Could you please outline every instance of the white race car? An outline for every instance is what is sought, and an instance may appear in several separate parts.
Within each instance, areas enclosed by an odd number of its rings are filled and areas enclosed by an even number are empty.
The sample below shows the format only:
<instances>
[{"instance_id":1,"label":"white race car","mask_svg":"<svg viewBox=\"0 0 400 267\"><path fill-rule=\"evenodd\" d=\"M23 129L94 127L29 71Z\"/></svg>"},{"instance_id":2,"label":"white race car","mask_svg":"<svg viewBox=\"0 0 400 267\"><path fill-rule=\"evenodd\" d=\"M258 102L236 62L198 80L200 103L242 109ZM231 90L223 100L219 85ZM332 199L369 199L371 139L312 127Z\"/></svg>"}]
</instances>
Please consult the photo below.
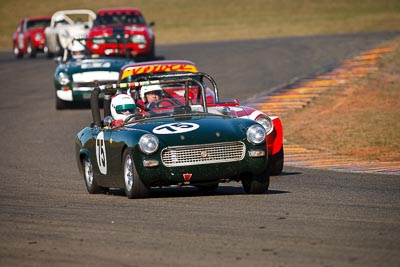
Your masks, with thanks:
<instances>
[{"instance_id":1,"label":"white race car","mask_svg":"<svg viewBox=\"0 0 400 267\"><path fill-rule=\"evenodd\" d=\"M64 54L64 50L69 49L72 44L73 40L78 37L85 37L93 25L94 20L96 19L96 15L93 11L86 9L79 9L75 10L64 10L58 11L53 14L51 19L50 26L46 27L45 32L46 43L45 46L44 51L49 58L55 55L60 56Z\"/></svg>"}]
</instances>

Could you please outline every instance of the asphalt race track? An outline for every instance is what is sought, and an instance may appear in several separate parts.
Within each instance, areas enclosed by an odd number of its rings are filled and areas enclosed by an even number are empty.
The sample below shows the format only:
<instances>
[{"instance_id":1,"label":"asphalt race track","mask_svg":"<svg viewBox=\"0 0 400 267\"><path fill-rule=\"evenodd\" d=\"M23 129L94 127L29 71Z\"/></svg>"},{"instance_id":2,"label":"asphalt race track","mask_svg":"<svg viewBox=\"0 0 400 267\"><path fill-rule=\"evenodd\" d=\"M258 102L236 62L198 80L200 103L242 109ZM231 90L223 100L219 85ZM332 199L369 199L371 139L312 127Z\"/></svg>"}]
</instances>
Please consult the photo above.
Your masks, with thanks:
<instances>
[{"instance_id":1,"label":"asphalt race track","mask_svg":"<svg viewBox=\"0 0 400 267\"><path fill-rule=\"evenodd\" d=\"M35 59L15 60L10 52L0 52L0 106L2 121L0 128L0 177L1 181L0 200L0 266L243 266L400 266L400 181L397 175L338 172L285 166L283 175L272 178L269 193L261 195L245 195L239 183L224 184L213 194L202 194L191 188L173 188L153 189L149 199L128 200L121 191L115 190L106 195L89 195L77 170L74 153L74 141L76 133L91 121L90 109L56 110L52 76L57 64L42 55ZM157 47L158 57L168 59L187 59L195 61L200 69L214 76L219 84L223 97L248 98L256 94L268 92L297 78L330 68L345 59L400 35L392 32L364 34L286 38L262 40L162 46Z\"/></svg>"}]
</instances>

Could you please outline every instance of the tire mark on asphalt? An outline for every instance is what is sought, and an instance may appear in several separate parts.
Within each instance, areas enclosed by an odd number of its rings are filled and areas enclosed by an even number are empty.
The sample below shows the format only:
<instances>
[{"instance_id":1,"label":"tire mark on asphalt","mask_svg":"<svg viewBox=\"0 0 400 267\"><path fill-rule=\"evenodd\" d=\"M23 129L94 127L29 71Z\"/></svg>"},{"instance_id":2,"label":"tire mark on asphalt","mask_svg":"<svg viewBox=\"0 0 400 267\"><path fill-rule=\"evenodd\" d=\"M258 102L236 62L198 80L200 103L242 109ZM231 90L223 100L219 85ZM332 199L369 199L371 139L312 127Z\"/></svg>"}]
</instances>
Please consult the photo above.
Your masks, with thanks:
<instances>
[{"instance_id":1,"label":"tire mark on asphalt","mask_svg":"<svg viewBox=\"0 0 400 267\"><path fill-rule=\"evenodd\" d=\"M268 114L281 116L297 109L305 108L314 100L321 95L329 91L341 89L344 90L352 83L358 79L378 70L377 64L379 59L386 53L393 51L397 47L391 46L383 46L363 52L359 55L345 61L336 68L313 77L303 79L290 85L282 87L273 93L262 96L258 96L256 100L250 100L246 104L262 111ZM294 144L287 143L285 139L284 143L285 151L285 165L297 167L315 168L319 168L342 171L383 173L400 175L400 162L372 162L355 160L345 156L332 155L328 152L321 152L300 147Z\"/></svg>"}]
</instances>

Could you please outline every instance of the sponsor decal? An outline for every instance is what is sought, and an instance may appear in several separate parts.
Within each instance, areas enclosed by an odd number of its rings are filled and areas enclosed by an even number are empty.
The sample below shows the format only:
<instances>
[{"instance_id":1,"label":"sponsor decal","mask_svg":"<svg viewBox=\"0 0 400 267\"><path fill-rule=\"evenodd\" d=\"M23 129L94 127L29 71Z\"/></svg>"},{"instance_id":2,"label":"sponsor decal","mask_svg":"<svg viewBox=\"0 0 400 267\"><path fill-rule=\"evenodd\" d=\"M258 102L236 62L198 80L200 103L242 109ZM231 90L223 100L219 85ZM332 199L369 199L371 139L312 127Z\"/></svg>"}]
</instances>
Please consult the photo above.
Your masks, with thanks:
<instances>
[{"instance_id":1,"label":"sponsor decal","mask_svg":"<svg viewBox=\"0 0 400 267\"><path fill-rule=\"evenodd\" d=\"M193 131L199 128L200 127L198 124L185 122L178 122L174 123L171 123L165 124L158 126L153 129L153 133L158 134L176 134L188 132Z\"/></svg>"},{"instance_id":2,"label":"sponsor decal","mask_svg":"<svg viewBox=\"0 0 400 267\"><path fill-rule=\"evenodd\" d=\"M107 161L105 145L104 134L105 133L101 132L97 135L96 142L96 154L97 162L100 172L105 175L107 174Z\"/></svg>"},{"instance_id":3,"label":"sponsor decal","mask_svg":"<svg viewBox=\"0 0 400 267\"><path fill-rule=\"evenodd\" d=\"M182 64L168 64L166 65L160 65L142 66L134 67L126 69L124 71L121 79L127 78L125 77L141 74L151 73L170 72L187 72L194 73L198 71L194 65Z\"/></svg>"}]
</instances>

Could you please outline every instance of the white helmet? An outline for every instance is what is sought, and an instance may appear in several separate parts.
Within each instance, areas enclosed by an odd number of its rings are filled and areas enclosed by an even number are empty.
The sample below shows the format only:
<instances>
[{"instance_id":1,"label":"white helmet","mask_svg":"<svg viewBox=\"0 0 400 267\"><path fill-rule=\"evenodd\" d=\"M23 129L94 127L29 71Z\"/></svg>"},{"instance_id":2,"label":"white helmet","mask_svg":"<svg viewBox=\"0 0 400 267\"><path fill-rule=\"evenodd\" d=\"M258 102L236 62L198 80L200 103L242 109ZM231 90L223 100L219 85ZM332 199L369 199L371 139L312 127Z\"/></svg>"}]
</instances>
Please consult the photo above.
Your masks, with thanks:
<instances>
[{"instance_id":1,"label":"white helmet","mask_svg":"<svg viewBox=\"0 0 400 267\"><path fill-rule=\"evenodd\" d=\"M145 97L146 94L150 92L157 91L159 91L160 97L161 97L163 91L161 86L159 85L149 85L145 86L142 86L140 92L140 96L143 101L144 102L146 103L147 101Z\"/></svg>"},{"instance_id":2,"label":"white helmet","mask_svg":"<svg viewBox=\"0 0 400 267\"><path fill-rule=\"evenodd\" d=\"M132 97L126 94L120 94L112 98L111 103L111 114L115 120L123 120L132 114L135 114L136 107L135 102Z\"/></svg>"},{"instance_id":3,"label":"white helmet","mask_svg":"<svg viewBox=\"0 0 400 267\"><path fill-rule=\"evenodd\" d=\"M83 44L78 41L73 41L73 44L71 48L71 53L72 57L76 59L80 59L84 57L85 53L85 48Z\"/></svg>"}]
</instances>

